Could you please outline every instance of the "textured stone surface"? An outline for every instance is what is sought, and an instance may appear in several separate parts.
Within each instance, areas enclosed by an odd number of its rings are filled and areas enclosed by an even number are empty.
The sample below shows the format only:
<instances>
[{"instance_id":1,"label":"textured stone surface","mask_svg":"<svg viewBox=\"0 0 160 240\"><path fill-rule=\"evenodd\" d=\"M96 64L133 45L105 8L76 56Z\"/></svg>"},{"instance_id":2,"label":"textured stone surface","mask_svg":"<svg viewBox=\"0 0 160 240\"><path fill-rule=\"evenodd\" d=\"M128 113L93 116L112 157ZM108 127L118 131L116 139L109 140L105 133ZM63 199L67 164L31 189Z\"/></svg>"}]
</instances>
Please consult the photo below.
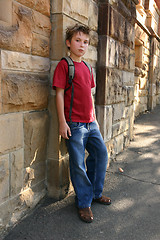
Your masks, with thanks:
<instances>
[{"instance_id":1,"label":"textured stone surface","mask_svg":"<svg viewBox=\"0 0 160 240\"><path fill-rule=\"evenodd\" d=\"M100 130L104 139L105 142L109 141L111 139L112 135L112 117L113 119L112 110L112 106L101 106L97 105L96 108L97 118L100 128Z\"/></svg>"},{"instance_id":2,"label":"textured stone surface","mask_svg":"<svg viewBox=\"0 0 160 240\"><path fill-rule=\"evenodd\" d=\"M49 118L48 113L47 111L42 111L38 112L33 112L25 113L24 116L24 167L31 167L41 162L45 162L46 158L47 136L48 137Z\"/></svg>"},{"instance_id":3,"label":"textured stone surface","mask_svg":"<svg viewBox=\"0 0 160 240\"><path fill-rule=\"evenodd\" d=\"M24 190L29 189L27 188L31 188L35 185L45 180L46 178L46 162L44 161L36 164L34 161L31 165L28 166L30 167L26 167L24 173Z\"/></svg>"},{"instance_id":4,"label":"textured stone surface","mask_svg":"<svg viewBox=\"0 0 160 240\"><path fill-rule=\"evenodd\" d=\"M8 73L7 72L3 74L2 79L2 100L3 112L12 112L26 110L40 109L44 109L47 107L48 101L49 88L48 81L48 76L44 75L26 74L12 72Z\"/></svg>"},{"instance_id":5,"label":"textured stone surface","mask_svg":"<svg viewBox=\"0 0 160 240\"><path fill-rule=\"evenodd\" d=\"M38 73L36 72L48 72L50 67L50 62L48 58L46 58L35 56L30 55L22 53L15 52L5 51L2 50L1 56L2 66L2 70L11 70L22 71L26 72L26 71Z\"/></svg>"},{"instance_id":6,"label":"textured stone surface","mask_svg":"<svg viewBox=\"0 0 160 240\"><path fill-rule=\"evenodd\" d=\"M30 53L31 49L32 37L32 10L22 5L18 4L15 1L13 4L13 26L9 32L8 33L8 38L11 39L11 43L10 45L8 44L7 48L11 49L13 51L22 51L20 52ZM18 42L17 40L18 38Z\"/></svg>"},{"instance_id":7,"label":"textured stone surface","mask_svg":"<svg viewBox=\"0 0 160 240\"><path fill-rule=\"evenodd\" d=\"M17 148L22 148L23 144L23 115L21 114L9 114L11 115L6 114L4 115L0 115L0 154L4 154L7 152L9 152L14 150Z\"/></svg>"},{"instance_id":8,"label":"textured stone surface","mask_svg":"<svg viewBox=\"0 0 160 240\"><path fill-rule=\"evenodd\" d=\"M39 12L47 16L50 16L50 0L28 0L30 1L26 0L17 0L17 2L21 3L21 4L26 6Z\"/></svg>"},{"instance_id":9,"label":"textured stone surface","mask_svg":"<svg viewBox=\"0 0 160 240\"><path fill-rule=\"evenodd\" d=\"M43 36L39 34L33 33L32 48L32 54L35 55L46 57L49 57L50 46L49 42L50 44L50 39L47 37ZM49 63L48 66L49 68Z\"/></svg>"},{"instance_id":10,"label":"textured stone surface","mask_svg":"<svg viewBox=\"0 0 160 240\"><path fill-rule=\"evenodd\" d=\"M122 101L122 103L120 103L113 105L113 122L115 122L121 119L122 119L125 107L125 105Z\"/></svg>"},{"instance_id":11,"label":"textured stone surface","mask_svg":"<svg viewBox=\"0 0 160 240\"><path fill-rule=\"evenodd\" d=\"M82 24L88 24L89 4L92 4L91 1L79 0L80 1L68 0L64 0L63 2L59 1L54 1L52 0L52 13L62 12L74 19L79 21L80 22L84 23Z\"/></svg>"},{"instance_id":12,"label":"textured stone surface","mask_svg":"<svg viewBox=\"0 0 160 240\"><path fill-rule=\"evenodd\" d=\"M41 182L37 184L31 188L30 187L21 192L20 197L21 205L22 203L25 207L27 211L28 210L31 208L33 209L41 199L45 196L46 192L46 188L45 183L46 182L42 181ZM25 210L18 209L17 211L18 215L20 213L22 214L24 211Z\"/></svg>"},{"instance_id":13,"label":"textured stone surface","mask_svg":"<svg viewBox=\"0 0 160 240\"><path fill-rule=\"evenodd\" d=\"M67 194L69 190L70 185L69 172L69 164L67 156L66 158L60 159L62 160L55 161L48 159L47 166L47 170L48 174L47 178L48 186L48 194L49 196L54 198L57 200L58 200L65 197Z\"/></svg>"},{"instance_id":14,"label":"textured stone surface","mask_svg":"<svg viewBox=\"0 0 160 240\"><path fill-rule=\"evenodd\" d=\"M0 197L0 204L4 202L4 201L8 199L9 195L9 188L10 190L9 183L9 154L5 155L0 156L0 194L1 192Z\"/></svg>"},{"instance_id":15,"label":"textured stone surface","mask_svg":"<svg viewBox=\"0 0 160 240\"><path fill-rule=\"evenodd\" d=\"M68 18L67 16L59 14L56 14L52 16L52 22L54 26L56 26L53 30L51 34L51 59L53 60L57 60L59 61L62 57L66 55L67 51L67 47L65 46L64 37L64 32L67 27L67 26L71 26L77 23L71 18Z\"/></svg>"},{"instance_id":16,"label":"textured stone surface","mask_svg":"<svg viewBox=\"0 0 160 240\"><path fill-rule=\"evenodd\" d=\"M1 78L2 74L1 65L1 49L0 52L0 90L1 88ZM2 112L2 95L0 93L0 115Z\"/></svg>"},{"instance_id":17,"label":"textured stone surface","mask_svg":"<svg viewBox=\"0 0 160 240\"><path fill-rule=\"evenodd\" d=\"M97 95L96 100L98 105L105 104L110 104L108 105L115 103L125 101L126 92L126 88L124 88L125 84L123 82L123 75L122 71L115 69L104 68L100 68L98 69L97 86ZM128 80L130 79L125 79ZM104 91L104 96L103 94ZM105 82L104 80L105 78Z\"/></svg>"},{"instance_id":18,"label":"textured stone surface","mask_svg":"<svg viewBox=\"0 0 160 240\"><path fill-rule=\"evenodd\" d=\"M25 6L14 1L13 4L13 16L12 25L6 29L5 27L1 26L0 27L0 44L2 48L14 51L18 51L27 53L31 53L32 47L32 41L35 39L32 39L33 35L32 36L33 32L49 38L50 36L51 27L50 18L40 13L41 12L34 11L30 8L26 7ZM36 5L38 9L43 9L41 3L44 2L43 0L39 0ZM30 7L34 7L32 6L36 4L32 1L24 1L26 5L28 6L26 3L28 3ZM44 1L49 4L49 0ZM39 36L39 41L43 39ZM46 8L44 8L44 11L46 11ZM47 47L49 48L49 43ZM44 56L44 52L43 55L41 56ZM48 13L45 14L48 15Z\"/></svg>"},{"instance_id":19,"label":"textured stone surface","mask_svg":"<svg viewBox=\"0 0 160 240\"><path fill-rule=\"evenodd\" d=\"M36 11L33 11L32 20L33 22L32 23L33 31L40 34L45 36L50 37L51 25L50 18L47 17Z\"/></svg>"},{"instance_id":20,"label":"textured stone surface","mask_svg":"<svg viewBox=\"0 0 160 240\"><path fill-rule=\"evenodd\" d=\"M23 149L21 149L11 153L10 159L11 163L11 170L10 168L11 174L10 181L11 187L10 185L11 191L11 195L12 197L18 195L21 191L23 187L23 176L24 158L24 154Z\"/></svg>"}]
</instances>

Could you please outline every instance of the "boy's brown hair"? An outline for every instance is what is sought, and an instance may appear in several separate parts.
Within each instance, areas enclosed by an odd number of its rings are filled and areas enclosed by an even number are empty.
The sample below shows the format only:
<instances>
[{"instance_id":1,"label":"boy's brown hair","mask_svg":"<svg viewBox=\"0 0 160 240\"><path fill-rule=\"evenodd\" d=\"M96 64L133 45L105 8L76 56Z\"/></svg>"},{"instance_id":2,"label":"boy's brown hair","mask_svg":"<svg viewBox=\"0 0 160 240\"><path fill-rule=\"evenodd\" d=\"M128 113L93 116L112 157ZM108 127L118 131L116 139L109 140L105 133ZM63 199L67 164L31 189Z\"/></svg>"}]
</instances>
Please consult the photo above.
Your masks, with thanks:
<instances>
[{"instance_id":1,"label":"boy's brown hair","mask_svg":"<svg viewBox=\"0 0 160 240\"><path fill-rule=\"evenodd\" d=\"M68 27L66 30L66 36L65 40L69 40L67 41L71 42L71 40L74 34L79 32L83 32L84 34L89 35L90 33L90 28L88 26L76 24L77 25L71 26L73 27ZM68 48L69 50L69 47Z\"/></svg>"}]
</instances>

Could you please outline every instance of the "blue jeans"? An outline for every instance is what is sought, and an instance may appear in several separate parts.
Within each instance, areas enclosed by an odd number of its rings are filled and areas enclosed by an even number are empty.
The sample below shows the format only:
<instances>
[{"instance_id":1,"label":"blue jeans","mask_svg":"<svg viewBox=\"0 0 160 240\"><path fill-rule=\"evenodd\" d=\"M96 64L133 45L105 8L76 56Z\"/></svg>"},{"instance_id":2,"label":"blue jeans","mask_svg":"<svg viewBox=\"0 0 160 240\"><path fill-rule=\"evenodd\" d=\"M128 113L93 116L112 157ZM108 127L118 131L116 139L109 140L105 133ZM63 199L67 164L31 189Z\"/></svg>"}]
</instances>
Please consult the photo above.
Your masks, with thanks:
<instances>
[{"instance_id":1,"label":"blue jeans","mask_svg":"<svg viewBox=\"0 0 160 240\"><path fill-rule=\"evenodd\" d=\"M97 122L85 123L73 122L68 124L71 130L72 136L66 142L69 154L70 169L70 173L71 179L76 195L77 205L79 208L83 208L90 207L92 202L93 198L99 198L102 194L105 177L107 165L108 157L107 149L104 143L103 139L96 123ZM89 154L86 160L86 165L85 162L85 148Z\"/></svg>"}]
</instances>

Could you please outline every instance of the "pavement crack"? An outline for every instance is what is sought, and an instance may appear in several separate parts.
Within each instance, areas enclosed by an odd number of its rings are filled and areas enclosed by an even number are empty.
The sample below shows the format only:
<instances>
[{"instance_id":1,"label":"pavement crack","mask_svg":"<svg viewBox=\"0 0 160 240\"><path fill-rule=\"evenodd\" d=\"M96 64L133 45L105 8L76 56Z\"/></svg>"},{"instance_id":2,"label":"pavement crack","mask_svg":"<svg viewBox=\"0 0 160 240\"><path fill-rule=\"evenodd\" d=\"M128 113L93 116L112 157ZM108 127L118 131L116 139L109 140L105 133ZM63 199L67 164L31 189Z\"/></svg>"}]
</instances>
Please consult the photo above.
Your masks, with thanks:
<instances>
[{"instance_id":1,"label":"pavement crack","mask_svg":"<svg viewBox=\"0 0 160 240\"><path fill-rule=\"evenodd\" d=\"M122 173L110 171L107 170L108 173L114 174L126 177L131 179L135 181L144 182L142 183L147 183L155 185L159 185L160 187L160 183L158 183L154 182L141 179L136 178L132 176L128 175L124 173Z\"/></svg>"}]
</instances>

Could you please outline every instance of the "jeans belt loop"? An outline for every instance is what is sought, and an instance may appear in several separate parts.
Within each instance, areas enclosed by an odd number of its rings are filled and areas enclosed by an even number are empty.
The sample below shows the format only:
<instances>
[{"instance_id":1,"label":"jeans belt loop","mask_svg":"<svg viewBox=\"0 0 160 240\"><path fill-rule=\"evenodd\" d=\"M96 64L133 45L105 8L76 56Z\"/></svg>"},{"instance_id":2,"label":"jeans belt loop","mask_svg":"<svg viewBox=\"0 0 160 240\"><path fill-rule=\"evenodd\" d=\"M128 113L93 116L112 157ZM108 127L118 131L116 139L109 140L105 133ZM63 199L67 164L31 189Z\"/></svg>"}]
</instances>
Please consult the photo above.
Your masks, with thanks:
<instances>
[{"instance_id":1,"label":"jeans belt loop","mask_svg":"<svg viewBox=\"0 0 160 240\"><path fill-rule=\"evenodd\" d=\"M88 132L90 129L89 123L85 124L87 125Z\"/></svg>"}]
</instances>

